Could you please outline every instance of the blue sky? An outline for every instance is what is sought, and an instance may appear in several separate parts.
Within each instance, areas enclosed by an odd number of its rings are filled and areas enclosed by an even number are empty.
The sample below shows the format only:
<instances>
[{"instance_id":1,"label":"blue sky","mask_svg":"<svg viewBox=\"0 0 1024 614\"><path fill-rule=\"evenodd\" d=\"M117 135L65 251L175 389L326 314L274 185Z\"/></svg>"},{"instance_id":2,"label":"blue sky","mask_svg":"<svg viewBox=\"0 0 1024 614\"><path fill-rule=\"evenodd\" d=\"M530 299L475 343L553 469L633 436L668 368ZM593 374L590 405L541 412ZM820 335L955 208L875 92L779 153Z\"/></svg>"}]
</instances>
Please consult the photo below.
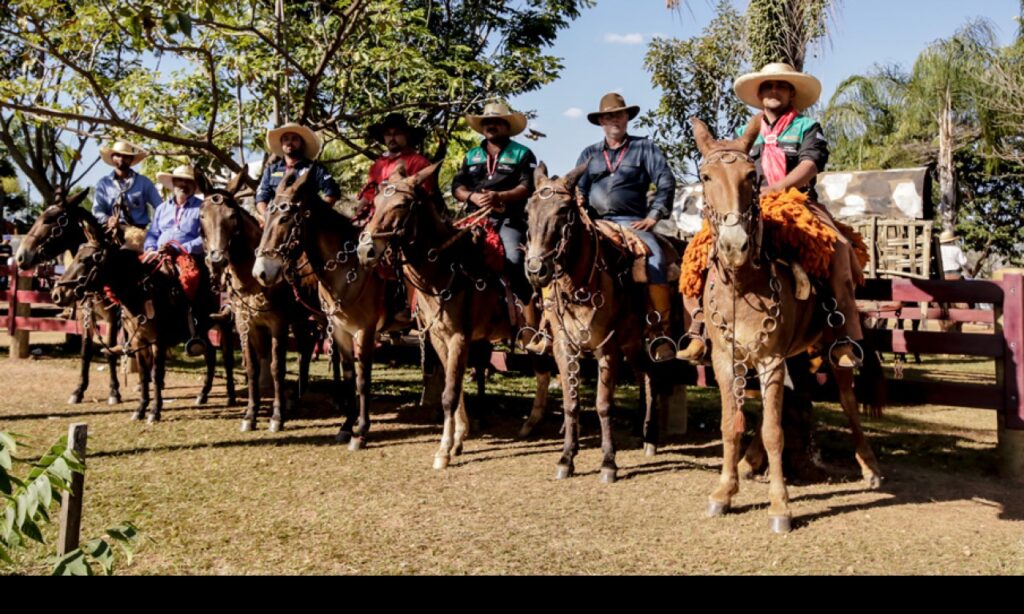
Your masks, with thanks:
<instances>
[{"instance_id":1,"label":"blue sky","mask_svg":"<svg viewBox=\"0 0 1024 614\"><path fill-rule=\"evenodd\" d=\"M709 0L690 0L689 7L676 12L666 10L663 0L598 0L597 6L587 12L560 36L551 53L562 58L565 68L559 80L540 91L514 98L513 106L538 112L532 127L548 136L540 141L526 141L540 159L546 161L552 173L563 174L572 167L584 146L602 139L601 129L586 122L586 112L595 111L603 93L619 90L630 104L639 104L644 111L656 105L659 97L642 65L647 44L654 35L682 38L698 35L712 18L714 3ZM987 17L997 26L1003 44L1011 42L1016 33L1019 0L844 0L830 41L804 67L823 82L823 100L828 100L839 83L850 75L866 72L877 63L900 63L909 69L921 50L934 40L950 36L971 17ZM747 0L736 0L737 7L745 9Z\"/></svg>"},{"instance_id":2,"label":"blue sky","mask_svg":"<svg viewBox=\"0 0 1024 614\"><path fill-rule=\"evenodd\" d=\"M548 136L540 141L525 141L555 174L563 174L570 169L585 146L603 138L600 129L586 122L586 112L596 110L601 96L608 91L619 90L630 104L638 104L645 110L655 106L660 95L652 86L642 64L647 44L653 36L687 38L698 34L712 18L714 3L710 0L689 0L689 7L678 11L666 10L664 0L601 0L561 34L551 52L563 59L564 70L559 80L539 91L513 99L513 107L538 112L531 126ZM931 41L951 35L971 17L986 17L996 24L1004 45L1015 36L1019 0L974 0L973 4L959 0L844 0L832 38L805 67L824 82L823 99L828 100L838 83L850 75L865 72L878 63L901 63L909 68L920 51ZM82 186L92 186L109 168L100 163L82 180ZM94 145L84 152L88 161L99 153ZM743 11L748 0L736 0L735 4Z\"/></svg>"}]
</instances>

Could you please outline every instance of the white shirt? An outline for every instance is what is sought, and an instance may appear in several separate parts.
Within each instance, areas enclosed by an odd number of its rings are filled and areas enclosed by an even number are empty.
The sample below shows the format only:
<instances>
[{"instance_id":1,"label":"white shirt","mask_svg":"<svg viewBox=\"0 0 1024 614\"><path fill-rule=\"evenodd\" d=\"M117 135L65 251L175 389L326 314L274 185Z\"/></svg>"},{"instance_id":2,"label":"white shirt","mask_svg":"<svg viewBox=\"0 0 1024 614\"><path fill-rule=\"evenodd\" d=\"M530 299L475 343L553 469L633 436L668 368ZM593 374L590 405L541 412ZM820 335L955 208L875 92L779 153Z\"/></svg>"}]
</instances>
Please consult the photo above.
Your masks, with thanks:
<instances>
[{"instance_id":1,"label":"white shirt","mask_svg":"<svg viewBox=\"0 0 1024 614\"><path fill-rule=\"evenodd\" d=\"M941 254L943 265L944 273L959 273L963 271L968 262L963 252L959 246L954 243L941 244Z\"/></svg>"}]
</instances>

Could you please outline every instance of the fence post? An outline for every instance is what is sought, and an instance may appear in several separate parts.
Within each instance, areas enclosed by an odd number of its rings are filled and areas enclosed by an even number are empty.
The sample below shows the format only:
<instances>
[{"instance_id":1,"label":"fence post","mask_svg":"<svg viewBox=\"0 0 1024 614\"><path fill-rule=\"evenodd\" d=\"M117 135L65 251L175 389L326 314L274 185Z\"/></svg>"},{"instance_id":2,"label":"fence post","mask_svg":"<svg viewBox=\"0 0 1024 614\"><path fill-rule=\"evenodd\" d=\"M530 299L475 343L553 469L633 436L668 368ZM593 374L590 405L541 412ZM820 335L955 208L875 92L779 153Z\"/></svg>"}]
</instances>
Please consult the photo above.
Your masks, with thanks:
<instances>
[{"instance_id":1,"label":"fence post","mask_svg":"<svg viewBox=\"0 0 1024 614\"><path fill-rule=\"evenodd\" d=\"M9 305L10 321L9 326L11 333L11 342L9 358L14 359L26 359L29 355L29 330L18 330L15 321L15 317L31 317L31 303L19 301L17 297L18 291L32 289L33 278L31 273L25 274L16 270L13 277L17 280L13 287Z\"/></svg>"},{"instance_id":2,"label":"fence post","mask_svg":"<svg viewBox=\"0 0 1024 614\"><path fill-rule=\"evenodd\" d=\"M64 495L62 499L58 551L58 555L62 556L79 547L84 488L84 473L73 473L71 484L71 492ZM80 462L85 463L87 436L87 423L72 423L69 428L67 440L69 448L73 450Z\"/></svg>"},{"instance_id":3,"label":"fence post","mask_svg":"<svg viewBox=\"0 0 1024 614\"><path fill-rule=\"evenodd\" d=\"M1004 293L1002 312L1002 332L1005 342L1005 352L1000 371L1001 378L1004 388L1004 403L998 417L998 452L1001 474L1012 481L1024 481L1024 397L1024 313L1024 277L1018 272L1001 276Z\"/></svg>"}]
</instances>

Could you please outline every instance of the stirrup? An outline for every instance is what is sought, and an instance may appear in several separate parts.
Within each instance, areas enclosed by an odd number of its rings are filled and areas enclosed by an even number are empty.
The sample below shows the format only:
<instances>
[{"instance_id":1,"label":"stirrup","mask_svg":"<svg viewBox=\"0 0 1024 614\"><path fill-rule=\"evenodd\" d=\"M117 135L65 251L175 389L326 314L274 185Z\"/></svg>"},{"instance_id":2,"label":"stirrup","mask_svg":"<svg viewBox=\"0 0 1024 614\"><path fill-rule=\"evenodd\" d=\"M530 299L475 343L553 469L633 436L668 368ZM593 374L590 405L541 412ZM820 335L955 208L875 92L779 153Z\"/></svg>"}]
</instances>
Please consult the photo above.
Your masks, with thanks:
<instances>
[{"instance_id":1,"label":"stirrup","mask_svg":"<svg viewBox=\"0 0 1024 614\"><path fill-rule=\"evenodd\" d=\"M689 341L683 349L679 349L676 354L676 359L696 363L702 362L708 353L708 345L705 339L698 334L694 333L687 333L677 342L677 347L682 347L684 339L689 339ZM699 344L699 353L693 354L696 350L697 344Z\"/></svg>"},{"instance_id":2,"label":"stirrup","mask_svg":"<svg viewBox=\"0 0 1024 614\"><path fill-rule=\"evenodd\" d=\"M828 357L829 361L833 368L853 369L863 366L864 354L864 350L858 343L847 336L834 342L829 348ZM835 358L835 351L846 346L850 346L852 355L844 355L838 362ZM850 364L841 364L843 358L850 358Z\"/></svg>"},{"instance_id":3,"label":"stirrup","mask_svg":"<svg viewBox=\"0 0 1024 614\"><path fill-rule=\"evenodd\" d=\"M185 349L187 355L193 357L203 356L206 351L206 342L202 339L198 337L193 337L186 342Z\"/></svg>"},{"instance_id":4,"label":"stirrup","mask_svg":"<svg viewBox=\"0 0 1024 614\"><path fill-rule=\"evenodd\" d=\"M675 359L678 349L675 341L669 337L662 335L654 338L646 342L646 349L650 359L654 363L658 363L667 362Z\"/></svg>"}]
</instances>

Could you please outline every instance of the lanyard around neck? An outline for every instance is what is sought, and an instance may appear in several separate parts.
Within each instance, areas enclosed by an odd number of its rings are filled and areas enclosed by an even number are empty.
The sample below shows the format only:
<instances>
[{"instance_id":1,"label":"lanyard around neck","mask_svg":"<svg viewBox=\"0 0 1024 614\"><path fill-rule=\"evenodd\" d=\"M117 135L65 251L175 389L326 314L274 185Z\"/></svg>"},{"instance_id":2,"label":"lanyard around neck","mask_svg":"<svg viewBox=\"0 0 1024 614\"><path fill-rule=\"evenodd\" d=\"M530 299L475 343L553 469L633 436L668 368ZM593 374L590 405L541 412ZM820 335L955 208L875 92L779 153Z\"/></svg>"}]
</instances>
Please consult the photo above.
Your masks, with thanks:
<instances>
[{"instance_id":1,"label":"lanyard around neck","mask_svg":"<svg viewBox=\"0 0 1024 614\"><path fill-rule=\"evenodd\" d=\"M616 159L614 167L609 156L607 147L602 151L605 159L607 168L610 174L614 175L620 167L624 158L628 151L629 147L629 142L627 140L620 151Z\"/></svg>"}]
</instances>

